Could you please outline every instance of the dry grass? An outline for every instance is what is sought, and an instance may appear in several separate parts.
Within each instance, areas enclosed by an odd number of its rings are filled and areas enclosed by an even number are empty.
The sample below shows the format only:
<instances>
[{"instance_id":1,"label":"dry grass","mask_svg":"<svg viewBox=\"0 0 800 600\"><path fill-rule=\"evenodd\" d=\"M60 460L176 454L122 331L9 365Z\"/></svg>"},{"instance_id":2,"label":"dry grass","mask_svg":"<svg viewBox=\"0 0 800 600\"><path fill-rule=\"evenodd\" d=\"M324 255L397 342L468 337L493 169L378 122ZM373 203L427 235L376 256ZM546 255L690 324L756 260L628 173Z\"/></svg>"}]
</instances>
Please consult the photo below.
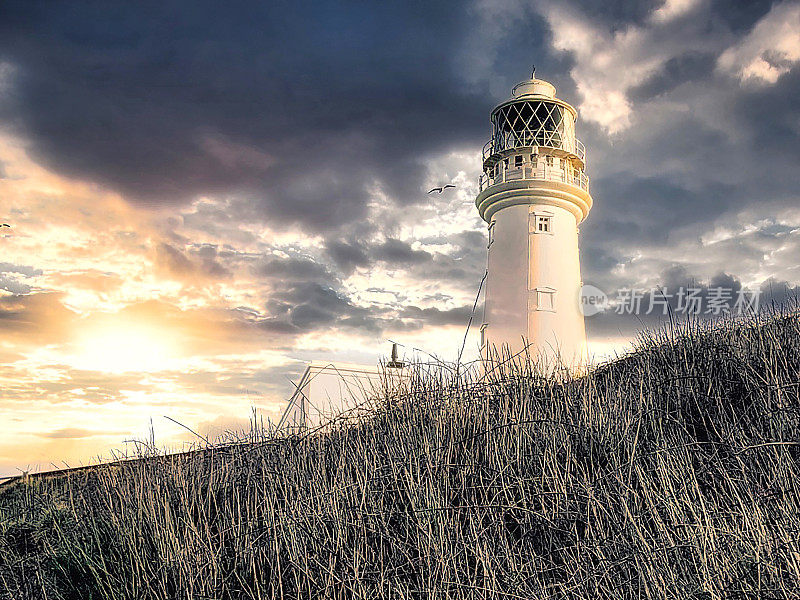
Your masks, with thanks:
<instances>
[{"instance_id":1,"label":"dry grass","mask_svg":"<svg viewBox=\"0 0 800 600\"><path fill-rule=\"evenodd\" d=\"M417 368L409 398L381 409L357 425L318 434L279 439L257 428L231 444L180 457L163 457L150 447L147 460L12 486L0 494L0 598L218 599L229 598L501 598L505 599L742 598L798 598L800 578L800 324L795 316L771 317L661 332L643 340L639 351L574 381L539 378L524 363L509 361L487 379L445 369Z\"/></svg>"}]
</instances>

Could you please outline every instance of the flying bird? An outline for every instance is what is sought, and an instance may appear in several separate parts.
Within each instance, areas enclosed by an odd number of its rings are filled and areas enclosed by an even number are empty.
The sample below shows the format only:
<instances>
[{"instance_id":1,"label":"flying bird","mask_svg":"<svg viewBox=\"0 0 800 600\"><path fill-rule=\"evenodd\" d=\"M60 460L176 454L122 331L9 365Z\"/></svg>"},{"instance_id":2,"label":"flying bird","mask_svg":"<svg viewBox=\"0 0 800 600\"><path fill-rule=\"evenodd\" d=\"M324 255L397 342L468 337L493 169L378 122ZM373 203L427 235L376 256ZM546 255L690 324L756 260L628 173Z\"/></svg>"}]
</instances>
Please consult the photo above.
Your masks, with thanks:
<instances>
[{"instance_id":1,"label":"flying bird","mask_svg":"<svg viewBox=\"0 0 800 600\"><path fill-rule=\"evenodd\" d=\"M442 194L440 193L442 193L444 189L451 188L455 188L456 186L451 184L447 184L441 187L435 187L430 190L429 190L428 194L435 192Z\"/></svg>"}]
</instances>

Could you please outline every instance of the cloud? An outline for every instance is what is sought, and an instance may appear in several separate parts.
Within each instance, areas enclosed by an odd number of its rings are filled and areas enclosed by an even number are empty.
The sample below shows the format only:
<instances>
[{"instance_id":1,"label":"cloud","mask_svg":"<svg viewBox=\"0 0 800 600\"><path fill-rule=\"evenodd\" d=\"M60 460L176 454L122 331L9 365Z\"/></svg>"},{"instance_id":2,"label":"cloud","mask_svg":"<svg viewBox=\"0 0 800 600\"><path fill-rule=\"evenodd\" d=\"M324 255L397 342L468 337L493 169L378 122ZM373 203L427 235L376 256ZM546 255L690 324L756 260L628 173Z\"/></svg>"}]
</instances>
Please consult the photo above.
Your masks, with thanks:
<instances>
[{"instance_id":1,"label":"cloud","mask_svg":"<svg viewBox=\"0 0 800 600\"><path fill-rule=\"evenodd\" d=\"M800 59L800 3L785 1L774 6L770 12L758 22L747 35L722 53L718 61L718 68L737 77L742 83L773 84L783 75L787 73Z\"/></svg>"},{"instance_id":2,"label":"cloud","mask_svg":"<svg viewBox=\"0 0 800 600\"><path fill-rule=\"evenodd\" d=\"M288 279L306 281L314 279L322 279L329 280L333 278L326 266L308 258L295 256L286 258L278 257L271 257L256 267L257 273L261 275L283 279Z\"/></svg>"},{"instance_id":3,"label":"cloud","mask_svg":"<svg viewBox=\"0 0 800 600\"><path fill-rule=\"evenodd\" d=\"M42 275L42 270L28 265L17 265L9 263L0 263L0 274L7 273L18 273L26 277L34 277Z\"/></svg>"},{"instance_id":4,"label":"cloud","mask_svg":"<svg viewBox=\"0 0 800 600\"><path fill-rule=\"evenodd\" d=\"M272 296L271 310L279 313L284 312L289 323L300 331L307 331L325 326L330 327L337 325L362 328L374 331L378 329L377 315L366 307L357 306L345 295L327 286L314 282L299 282L275 291Z\"/></svg>"},{"instance_id":5,"label":"cloud","mask_svg":"<svg viewBox=\"0 0 800 600\"><path fill-rule=\"evenodd\" d=\"M42 437L52 439L77 439L91 437L101 435L108 435L104 432L99 432L78 428L63 428L54 431L36 434Z\"/></svg>"},{"instance_id":6,"label":"cloud","mask_svg":"<svg viewBox=\"0 0 800 600\"><path fill-rule=\"evenodd\" d=\"M351 240L347 241L334 239L330 239L325 241L325 247L326 251L333 261L344 273L349 274L357 267L367 267L370 263L369 257L363 245L356 241Z\"/></svg>"},{"instance_id":7,"label":"cloud","mask_svg":"<svg viewBox=\"0 0 800 600\"><path fill-rule=\"evenodd\" d=\"M19 282L16 278L3 276L0 275L0 289L11 293L12 294L26 294L31 291L31 287L23 283Z\"/></svg>"},{"instance_id":8,"label":"cloud","mask_svg":"<svg viewBox=\"0 0 800 600\"><path fill-rule=\"evenodd\" d=\"M219 262L217 248L212 245L202 245L190 248L186 252L166 242L159 242L155 250L155 267L166 277L171 278L191 284L199 283L210 280L215 281L232 277L231 272Z\"/></svg>"},{"instance_id":9,"label":"cloud","mask_svg":"<svg viewBox=\"0 0 800 600\"><path fill-rule=\"evenodd\" d=\"M671 21L651 18L613 28L602 20L590 19L572 3L542 8L554 30L556 45L560 34L575 63L570 72L580 93L602 75L597 94L602 113L588 115L581 104L581 116L603 127L579 123L578 134L587 145L594 209L580 231L585 280L610 282L629 281L650 282L671 263L679 262L706 275L729 264L722 249L697 244L697 239L720 224L734 221L760 223L796 204L796 178L787 174L799 158L797 109L790 108L800 90L800 76L788 70L773 86L742 86L717 67L720 55L773 17L769 7L761 3L746 6L699 2L685 15ZM740 278L762 280L773 267L791 279L784 262L774 263L758 244L772 245L772 236L765 232L760 241L750 242L740 237L726 245L736 255ZM603 113L615 104L605 102L605 90L609 87L625 96L623 120L614 120ZM766 151L776 162L762 161ZM576 36L570 36L569 27L576 28ZM760 164L758 175L751 167ZM568 18L559 20L560 10Z\"/></svg>"},{"instance_id":10,"label":"cloud","mask_svg":"<svg viewBox=\"0 0 800 600\"><path fill-rule=\"evenodd\" d=\"M691 12L700 4L700 0L665 0L662 5L651 14L651 18L653 22L660 23L668 22L684 16Z\"/></svg>"},{"instance_id":11,"label":"cloud","mask_svg":"<svg viewBox=\"0 0 800 600\"><path fill-rule=\"evenodd\" d=\"M465 327L472 313L472 306L465 306L444 310L433 307L424 309L414 306L409 306L400 313L400 317L417 320L426 326L441 326L460 325ZM481 309L476 310L477 315L481 315Z\"/></svg>"},{"instance_id":12,"label":"cloud","mask_svg":"<svg viewBox=\"0 0 800 600\"><path fill-rule=\"evenodd\" d=\"M394 264L415 264L426 263L432 259L432 254L423 250L414 250L409 243L403 241L398 239L388 238L382 243L376 246L372 250L373 256L379 260Z\"/></svg>"},{"instance_id":13,"label":"cloud","mask_svg":"<svg viewBox=\"0 0 800 600\"><path fill-rule=\"evenodd\" d=\"M0 289L8 292L14 295L28 294L32 290L31 286L20 281L20 277L27 279L42 275L42 271L34 268L30 266L16 265L9 263L0 263Z\"/></svg>"},{"instance_id":14,"label":"cloud","mask_svg":"<svg viewBox=\"0 0 800 600\"><path fill-rule=\"evenodd\" d=\"M716 56L712 53L690 51L670 58L664 62L663 66L652 73L643 81L628 89L627 96L635 102L642 102L654 99L670 92L682 84L693 81L697 81L711 74L715 66Z\"/></svg>"},{"instance_id":15,"label":"cloud","mask_svg":"<svg viewBox=\"0 0 800 600\"><path fill-rule=\"evenodd\" d=\"M236 194L249 197L260 221L301 225L316 231L329 231L363 216L373 188L380 186L392 202L411 203L425 166L417 158L457 139L479 141L481 103L453 79L452 46L470 24L455 4L413 7L405 3L345 4L324 11L316 4L296 3L290 8L255 3L228 10L172 0L149 12L120 4L114 18L85 1L67 9L10 2L0 12L1 51L14 72L8 77L14 93L5 102L5 114L13 114L16 130L30 141L32 156L60 174L89 179L123 194L129 200L146 206L183 204L201 196ZM177 32L170 24L174 14L190 15Z\"/></svg>"},{"instance_id":16,"label":"cloud","mask_svg":"<svg viewBox=\"0 0 800 600\"><path fill-rule=\"evenodd\" d=\"M684 18L702 8L705 3L695 0L669 0L653 11L644 22L619 24L609 27L607 23L593 19L584 11L568 3L538 3L539 9L547 20L552 32L554 48L570 54L575 62L569 71L581 100L578 106L582 119L599 124L609 134L617 134L631 127L635 111L628 92L657 74L666 64L674 77L676 71L685 70L686 55L697 56L714 52L720 41L717 36L705 33L703 18Z\"/></svg>"},{"instance_id":17,"label":"cloud","mask_svg":"<svg viewBox=\"0 0 800 600\"><path fill-rule=\"evenodd\" d=\"M640 51L642 35L638 28L631 27L611 33L592 23L587 16L565 4L542 4L540 8L552 31L554 49L571 53L576 60L570 72L582 101L579 105L582 118L598 123L612 134L626 128L630 125L630 105L625 95L625 91L632 81L640 79L655 66L653 59L648 60ZM630 61L623 69L621 64L627 56L637 56L636 62Z\"/></svg>"},{"instance_id":18,"label":"cloud","mask_svg":"<svg viewBox=\"0 0 800 600\"><path fill-rule=\"evenodd\" d=\"M6 296L0 296L0 326L5 340L18 343L22 346L33 346L58 342L69 336L77 321L77 315L65 307L61 302L63 294L51 292L40 292L29 294L17 294Z\"/></svg>"}]
</instances>

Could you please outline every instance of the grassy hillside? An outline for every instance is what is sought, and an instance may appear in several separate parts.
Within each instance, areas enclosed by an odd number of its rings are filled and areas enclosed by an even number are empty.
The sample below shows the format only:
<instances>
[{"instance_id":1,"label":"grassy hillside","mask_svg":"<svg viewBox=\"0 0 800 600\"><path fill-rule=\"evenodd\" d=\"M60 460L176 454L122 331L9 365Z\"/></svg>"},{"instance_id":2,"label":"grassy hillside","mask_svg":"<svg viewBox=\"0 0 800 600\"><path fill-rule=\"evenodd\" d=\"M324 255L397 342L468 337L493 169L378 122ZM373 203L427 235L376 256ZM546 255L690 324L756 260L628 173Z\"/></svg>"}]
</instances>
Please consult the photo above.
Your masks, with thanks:
<instances>
[{"instance_id":1,"label":"grassy hillside","mask_svg":"<svg viewBox=\"0 0 800 600\"><path fill-rule=\"evenodd\" d=\"M447 370L418 372L410 396L358 425L329 433L277 440L255 430L244 443L177 458L164 457L10 486L0 493L0 598L193 598L572 598L576 599L665 598L797 598L800 581L800 322L794 316L660 333L642 341L639 351L578 380L559 382L536 377L521 366L505 365L490 381L453 377Z\"/></svg>"}]
</instances>

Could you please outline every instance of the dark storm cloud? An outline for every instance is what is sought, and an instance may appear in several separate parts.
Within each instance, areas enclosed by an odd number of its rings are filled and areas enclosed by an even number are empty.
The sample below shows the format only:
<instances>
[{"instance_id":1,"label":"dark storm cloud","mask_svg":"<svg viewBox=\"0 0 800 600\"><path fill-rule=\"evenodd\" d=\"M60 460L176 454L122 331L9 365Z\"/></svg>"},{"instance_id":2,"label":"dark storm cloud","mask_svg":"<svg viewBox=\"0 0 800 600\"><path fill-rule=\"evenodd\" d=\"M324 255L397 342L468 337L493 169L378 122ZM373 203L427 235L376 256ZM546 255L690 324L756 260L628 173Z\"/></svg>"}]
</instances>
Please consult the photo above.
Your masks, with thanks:
<instances>
[{"instance_id":1,"label":"dark storm cloud","mask_svg":"<svg viewBox=\"0 0 800 600\"><path fill-rule=\"evenodd\" d=\"M31 154L60 171L92 179L124 192L130 200L154 203L180 202L198 195L240 191L248 196L247 206L231 207L234 218L301 223L315 230L333 230L362 217L376 180L398 205L418 201L425 155L465 142L480 145L486 134L486 112L501 98L491 97L487 80L463 84L472 67L461 63L466 42L480 25L475 9L448 3L273 3L235 2L224 7L211 3L174 1L149 5L73 2L68 5L8 1L0 9L0 56L14 66L11 100L2 107L5 119L32 140ZM568 74L570 55L551 51L546 24L533 10L521 10L520 18L511 21L496 44L490 75L508 80L508 85L521 78L535 55L541 73L557 82L563 96L575 100L575 87ZM628 92L636 103L708 76L714 55L689 51L667 61L662 69ZM576 1L572 7L611 30L641 24L662 2L621 0L608 3ZM770 2L713 3L710 17L744 32L769 10ZM330 242L328 252L344 272L367 264L361 248L347 241ZM616 151L599 136L592 152ZM754 110L750 102L741 111Z\"/></svg>"},{"instance_id":2,"label":"dark storm cloud","mask_svg":"<svg viewBox=\"0 0 800 600\"><path fill-rule=\"evenodd\" d=\"M687 189L687 183L669 176L653 177L639 177L624 175L618 175L612 178L599 180L595 186L595 195L608 203L594 214L590 223L581 229L585 246L596 246L600 252L609 246L609 240L623 239L628 243L641 243L647 245L665 242L674 228L690 223L709 220L734 203L738 195L732 187L710 182L701 189Z\"/></svg>"},{"instance_id":3,"label":"dark storm cloud","mask_svg":"<svg viewBox=\"0 0 800 600\"><path fill-rule=\"evenodd\" d=\"M184 277L193 274L195 270L195 266L181 251L167 243L160 243L156 250L157 255L156 264L164 269L171 275L180 277Z\"/></svg>"},{"instance_id":4,"label":"dark storm cloud","mask_svg":"<svg viewBox=\"0 0 800 600\"><path fill-rule=\"evenodd\" d=\"M712 0L711 5L711 13L713 18L722 21L736 33L741 33L752 28L753 24L769 12L772 7L777 4L777 0Z\"/></svg>"},{"instance_id":5,"label":"dark storm cloud","mask_svg":"<svg viewBox=\"0 0 800 600\"><path fill-rule=\"evenodd\" d=\"M368 242L361 242L353 240L329 240L325 242L325 251L344 274L350 274L357 267L369 267L381 264L393 270L400 269L407 271L408 275L415 279L425 279L472 282L479 278L485 261L486 241L484 232L468 230L441 236L421 238L420 243L435 247L440 245L448 247L447 251L438 251L416 250L407 242L394 238L387 238L382 241Z\"/></svg>"},{"instance_id":6,"label":"dark storm cloud","mask_svg":"<svg viewBox=\"0 0 800 600\"><path fill-rule=\"evenodd\" d=\"M603 22L613 29L618 29L631 24L641 24L653 10L664 4L663 0L613 0L601 2L594 0L577 0L573 4L580 8L582 12L594 20Z\"/></svg>"},{"instance_id":7,"label":"dark storm cloud","mask_svg":"<svg viewBox=\"0 0 800 600\"><path fill-rule=\"evenodd\" d=\"M587 280L603 280L611 266L624 261L635 246L644 254L653 254L656 248L666 248L675 232L683 228L693 228L699 233L713 229L716 220L749 209L758 214L796 206L798 178L795 166L800 160L800 144L796 107L800 105L800 70L795 68L773 84L741 86L737 80L708 72L707 57L695 59L696 74L668 64L650 79L629 92L635 110L644 111L651 133L642 126L625 131L612 141L589 128L585 128L593 156L600 156L604 168L590 172L595 205L586 224L581 227L581 243ZM683 111L647 109L647 100L654 94L686 107ZM710 106L719 106L719 116L705 110Z\"/></svg>"},{"instance_id":8,"label":"dark storm cloud","mask_svg":"<svg viewBox=\"0 0 800 600\"><path fill-rule=\"evenodd\" d=\"M286 332L298 334L320 329L329 331L333 328L356 330L362 333L374 334L387 330L417 330L424 326L437 326L467 323L470 307L442 309L434 307L422 308L408 303L400 290L372 288L368 291L386 293L395 297L388 303L364 305L355 302L328 271L310 259L271 259L259 268L260 274L270 279L272 288L265 306L265 317L256 317L254 321L260 327L272 330L283 328ZM379 257L371 260L388 261L414 269L429 266L435 268L437 260L448 260L441 253L434 259L425 251L422 256L405 245L392 243L387 255L384 242L371 247Z\"/></svg>"},{"instance_id":9,"label":"dark storm cloud","mask_svg":"<svg viewBox=\"0 0 800 600\"><path fill-rule=\"evenodd\" d=\"M795 68L778 80L775 85L746 89L732 97L732 107L736 120L737 129L746 135L753 147L751 157L768 157L775 160L764 160L762 173L767 175L770 185L784 193L791 193L793 197L797 191L797 179L786 174L794 174L794 166L800 162L800 130L798 126L798 106L800 106L800 69ZM760 183L765 183L761 178L751 178L754 188Z\"/></svg>"},{"instance_id":10,"label":"dark storm cloud","mask_svg":"<svg viewBox=\"0 0 800 600\"><path fill-rule=\"evenodd\" d=\"M303 333L318 329L328 329L332 327L340 327L375 332L381 328L379 314L381 310L356 305L342 288L340 279L321 263L305 256L269 257L254 267L254 271L260 277L268 281L271 287L265 306L267 316L258 325L268 329L283 329L293 333Z\"/></svg>"},{"instance_id":11,"label":"dark storm cloud","mask_svg":"<svg viewBox=\"0 0 800 600\"><path fill-rule=\"evenodd\" d=\"M628 97L635 101L645 101L671 91L684 82L695 81L701 78L710 76L715 68L716 56L708 53L694 52L689 52L680 56L669 59L660 70L653 74L645 81L629 90Z\"/></svg>"},{"instance_id":12,"label":"dark storm cloud","mask_svg":"<svg viewBox=\"0 0 800 600\"><path fill-rule=\"evenodd\" d=\"M760 286L761 297L760 298L763 309L768 311L773 310L779 312L783 310L793 310L796 312L800 306L800 285L795 284L785 281L778 280L774 278L770 278Z\"/></svg>"},{"instance_id":13,"label":"dark storm cloud","mask_svg":"<svg viewBox=\"0 0 800 600\"><path fill-rule=\"evenodd\" d=\"M309 258L301 257L290 257L286 258L278 257L271 257L254 268L258 275L282 279L303 280L315 280L319 279L328 280L332 280L333 277L325 265L319 263Z\"/></svg>"},{"instance_id":14,"label":"dark storm cloud","mask_svg":"<svg viewBox=\"0 0 800 600\"><path fill-rule=\"evenodd\" d=\"M77 2L66 5L9 1L0 8L0 56L14 67L12 100L3 107L5 118L32 140L31 154L57 171L88 178L123 192L131 200L150 203L176 203L198 195L239 191L252 193L260 219L299 222L320 231L362 216L369 188L377 179L396 203L408 203L416 197L424 167L417 157L464 140L479 143L484 131L484 109L492 100L472 97L454 76L453 50L471 23L458 3L245 3L173 2L142 4Z\"/></svg>"},{"instance_id":15,"label":"dark storm cloud","mask_svg":"<svg viewBox=\"0 0 800 600\"><path fill-rule=\"evenodd\" d=\"M373 254L376 259L395 265L405 265L425 263L432 259L432 255L428 252L420 250L413 250L411 246L406 242L396 239L390 238L373 248Z\"/></svg>"},{"instance_id":16,"label":"dark storm cloud","mask_svg":"<svg viewBox=\"0 0 800 600\"><path fill-rule=\"evenodd\" d=\"M486 234L482 231L467 230L428 237L423 237L417 240L431 250L415 250L408 242L390 237L380 240L368 242L351 240L329 240L325 242L325 251L344 274L350 274L357 267L369 267L378 266L386 268L394 272L401 271L412 280L429 280L446 282L450 285L465 285L469 291L478 282L485 267L486 255Z\"/></svg>"},{"instance_id":17,"label":"dark storm cloud","mask_svg":"<svg viewBox=\"0 0 800 600\"><path fill-rule=\"evenodd\" d=\"M603 273L608 273L619 261L619 256L611 249L607 248L599 240L595 245L581 244L582 251L581 260L582 271L588 276L588 280L592 281L594 276ZM636 225L628 223L613 222L605 224L607 230L617 225L619 234L624 229L635 228Z\"/></svg>"},{"instance_id":18,"label":"dark storm cloud","mask_svg":"<svg viewBox=\"0 0 800 600\"><path fill-rule=\"evenodd\" d=\"M424 280L441 281L460 287L464 290L470 292L476 289L486 266L487 235L484 231L468 230L434 238L422 238L422 242L429 245L446 244L454 248L445 252L436 252L429 263L423 263L412 268L411 272L415 278Z\"/></svg>"},{"instance_id":19,"label":"dark storm cloud","mask_svg":"<svg viewBox=\"0 0 800 600\"><path fill-rule=\"evenodd\" d=\"M379 311L356 305L342 288L340 279L323 264L307 256L271 256L263 259L253 266L253 273L269 285L263 315L242 313L246 319L250 318L260 328L269 331L299 334L322 328L342 327L374 332L380 329Z\"/></svg>"},{"instance_id":20,"label":"dark storm cloud","mask_svg":"<svg viewBox=\"0 0 800 600\"><path fill-rule=\"evenodd\" d=\"M353 240L346 241L342 240L330 239L325 242L325 250L334 262L344 273L349 274L357 267L365 267L370 265L369 257L363 245L357 241Z\"/></svg>"},{"instance_id":21,"label":"dark storm cloud","mask_svg":"<svg viewBox=\"0 0 800 600\"><path fill-rule=\"evenodd\" d=\"M302 333L321 327L329 327L337 324L375 330L377 326L368 309L354 305L347 296L328 286L312 281L290 283L286 287L275 289L267 306L270 313L276 316L285 315L285 320Z\"/></svg>"}]
</instances>

